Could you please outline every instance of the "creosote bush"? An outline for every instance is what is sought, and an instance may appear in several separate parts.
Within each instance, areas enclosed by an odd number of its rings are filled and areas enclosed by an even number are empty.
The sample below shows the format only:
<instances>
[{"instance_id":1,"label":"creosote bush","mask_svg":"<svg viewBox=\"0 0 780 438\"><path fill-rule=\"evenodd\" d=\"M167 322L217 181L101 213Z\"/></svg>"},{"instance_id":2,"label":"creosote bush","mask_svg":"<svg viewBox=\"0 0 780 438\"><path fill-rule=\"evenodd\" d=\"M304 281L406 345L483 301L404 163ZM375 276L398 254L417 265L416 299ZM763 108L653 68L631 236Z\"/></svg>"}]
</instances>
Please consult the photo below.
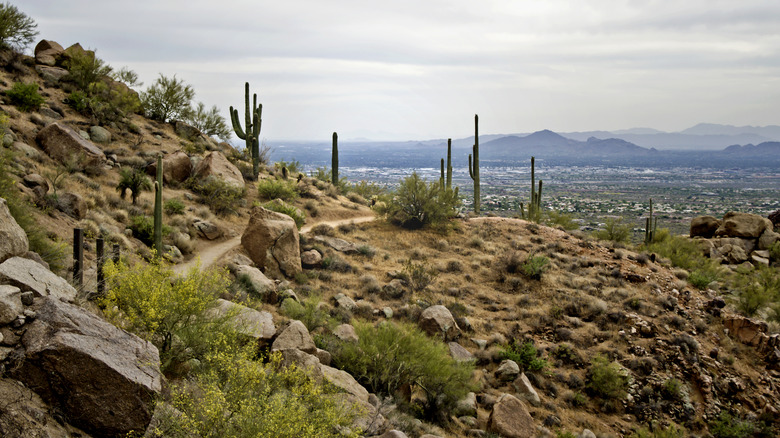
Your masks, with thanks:
<instances>
[{"instance_id":1,"label":"creosote bush","mask_svg":"<svg viewBox=\"0 0 780 438\"><path fill-rule=\"evenodd\" d=\"M422 414L430 419L436 414L446 418L449 411L470 391L474 389L469 379L474 366L470 363L459 363L450 356L446 345L428 337L414 325L387 321L374 325L364 322L355 322L354 326L359 339L357 343L341 341L334 337L321 338L319 343L332 353L335 366L348 372L371 391L384 395L394 395L406 384L422 389L428 395Z\"/></svg>"},{"instance_id":2,"label":"creosote bush","mask_svg":"<svg viewBox=\"0 0 780 438\"><path fill-rule=\"evenodd\" d=\"M187 186L200 195L199 200L210 208L216 214L224 215L235 211L236 206L244 201L244 189L236 187L219 178L209 177L202 180L198 180L194 178L190 178L186 184Z\"/></svg>"},{"instance_id":3,"label":"creosote bush","mask_svg":"<svg viewBox=\"0 0 780 438\"><path fill-rule=\"evenodd\" d=\"M611 362L603 356L599 355L594 358L591 362L591 366L588 372L586 387L592 394L603 399L610 400L621 400L626 396L629 383L629 377L625 369L615 362Z\"/></svg>"},{"instance_id":4,"label":"creosote bush","mask_svg":"<svg viewBox=\"0 0 780 438\"><path fill-rule=\"evenodd\" d=\"M549 268L549 259L544 256L530 255L526 260L521 266L520 268L523 274L527 277L531 279L539 280L542 276L545 271Z\"/></svg>"},{"instance_id":5,"label":"creosote bush","mask_svg":"<svg viewBox=\"0 0 780 438\"><path fill-rule=\"evenodd\" d=\"M538 357L538 351L531 342L525 342L521 344L514 339L510 344L502 349L499 353L501 358L511 360L517 363L522 370L536 371L540 371L548 367L548 363L545 359Z\"/></svg>"},{"instance_id":6,"label":"creosote bush","mask_svg":"<svg viewBox=\"0 0 780 438\"><path fill-rule=\"evenodd\" d=\"M596 232L595 234L598 239L602 240L606 240L614 242L625 243L629 241L631 229L628 225L623 224L623 217L617 218L607 218L605 222L605 228Z\"/></svg>"},{"instance_id":7,"label":"creosote bush","mask_svg":"<svg viewBox=\"0 0 780 438\"><path fill-rule=\"evenodd\" d=\"M146 91L142 93L140 98L145 113L149 118L163 122L176 119L183 120L189 118L192 111L190 105L195 93L191 85L187 84L182 79L177 79L175 75L169 78L161 74Z\"/></svg>"},{"instance_id":8,"label":"creosote bush","mask_svg":"<svg viewBox=\"0 0 780 438\"><path fill-rule=\"evenodd\" d=\"M718 280L721 275L721 269L717 262L703 255L698 244L690 239L680 236L673 236L665 229L660 229L657 234L655 241L647 247L648 251L653 252L670 259L673 265L688 270L691 274L688 279L695 286L699 288L703 288L713 281Z\"/></svg>"},{"instance_id":9,"label":"creosote bush","mask_svg":"<svg viewBox=\"0 0 780 438\"><path fill-rule=\"evenodd\" d=\"M290 180L279 180L271 178L260 180L257 185L258 193L261 198L271 200L276 199L280 199L284 201L289 201L297 199L299 196L298 190L294 182Z\"/></svg>"},{"instance_id":10,"label":"creosote bush","mask_svg":"<svg viewBox=\"0 0 780 438\"><path fill-rule=\"evenodd\" d=\"M445 189L437 182L427 183L414 172L412 175L402 180L399 186L387 204L387 210L383 212L389 221L404 228L417 229L427 226L441 226L456 213L456 209L460 204L460 200L457 196L455 191Z\"/></svg>"}]
</instances>

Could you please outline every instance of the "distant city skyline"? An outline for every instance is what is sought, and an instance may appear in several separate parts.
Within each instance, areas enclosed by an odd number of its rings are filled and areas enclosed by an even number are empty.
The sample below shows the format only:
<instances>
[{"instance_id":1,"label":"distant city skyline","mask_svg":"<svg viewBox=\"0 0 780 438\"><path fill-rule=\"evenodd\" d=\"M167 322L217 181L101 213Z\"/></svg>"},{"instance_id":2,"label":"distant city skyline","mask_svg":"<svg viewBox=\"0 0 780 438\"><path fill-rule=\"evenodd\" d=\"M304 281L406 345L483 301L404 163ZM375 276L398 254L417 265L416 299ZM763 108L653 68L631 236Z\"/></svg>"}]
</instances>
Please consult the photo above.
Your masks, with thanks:
<instances>
[{"instance_id":1,"label":"distant city skyline","mask_svg":"<svg viewBox=\"0 0 780 438\"><path fill-rule=\"evenodd\" d=\"M628 129L643 126L674 133L702 122L760 126L780 123L780 3L766 0L691 0L686 2L597 0L571 1L493 1L440 0L379 2L349 0L317 1L161 1L28 0L12 3L38 23L39 39L51 39L66 47L78 42L117 69L126 66L138 73L145 89L161 74L181 78L196 89L195 101L218 106L229 124L228 106L237 107L243 116L245 81L264 106L261 139L328 140L334 130L344 139L404 140L465 137L473 133L473 114L480 114L480 132L495 134L549 130L560 132Z\"/></svg>"}]
</instances>

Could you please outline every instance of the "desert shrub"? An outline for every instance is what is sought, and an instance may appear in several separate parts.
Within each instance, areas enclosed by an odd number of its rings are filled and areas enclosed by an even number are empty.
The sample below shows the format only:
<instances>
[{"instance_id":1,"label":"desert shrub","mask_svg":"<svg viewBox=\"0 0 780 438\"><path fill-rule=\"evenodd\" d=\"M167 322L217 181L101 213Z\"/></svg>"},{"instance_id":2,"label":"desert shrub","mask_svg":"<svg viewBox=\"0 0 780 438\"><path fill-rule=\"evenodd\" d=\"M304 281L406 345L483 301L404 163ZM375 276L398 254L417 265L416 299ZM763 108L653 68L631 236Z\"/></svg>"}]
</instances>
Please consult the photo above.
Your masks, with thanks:
<instances>
[{"instance_id":1,"label":"desert shrub","mask_svg":"<svg viewBox=\"0 0 780 438\"><path fill-rule=\"evenodd\" d=\"M66 100L67 104L80 113L86 116L92 117L95 123L105 124L118 121L129 114L134 113L140 108L140 101L137 95L130 90L116 83L104 81L98 81L90 84L84 91L78 90L69 94Z\"/></svg>"},{"instance_id":2,"label":"desert shrub","mask_svg":"<svg viewBox=\"0 0 780 438\"><path fill-rule=\"evenodd\" d=\"M215 136L226 141L231 137L233 131L229 129L224 118L220 114L219 108L215 105L207 110L203 102L199 102L195 108L187 114L186 121L194 127L198 129L205 134L209 136Z\"/></svg>"},{"instance_id":3,"label":"desert shrub","mask_svg":"<svg viewBox=\"0 0 780 438\"><path fill-rule=\"evenodd\" d=\"M131 192L132 203L135 204L142 191L148 191L152 189L152 185L151 181L144 172L136 168L124 168L120 170L120 179L115 189L120 193L120 198L124 199L128 190Z\"/></svg>"},{"instance_id":4,"label":"desert shrub","mask_svg":"<svg viewBox=\"0 0 780 438\"><path fill-rule=\"evenodd\" d=\"M186 120L192 111L190 105L195 93L191 85L186 84L183 80L177 79L175 75L170 78L161 74L154 83L146 91L141 93L141 101L146 116L152 119L164 122L174 119Z\"/></svg>"},{"instance_id":5,"label":"desert shrub","mask_svg":"<svg viewBox=\"0 0 780 438\"><path fill-rule=\"evenodd\" d=\"M737 306L740 311L748 316L753 316L760 309L767 305L780 299L780 274L777 269L764 266L746 268L740 267L737 271L735 285L738 292L738 299Z\"/></svg>"},{"instance_id":6,"label":"desert shrub","mask_svg":"<svg viewBox=\"0 0 780 438\"><path fill-rule=\"evenodd\" d=\"M110 261L103 267L108 291L100 301L107 317L119 327L133 332L152 343L159 349L162 368L166 370L191 358L202 358L203 349L209 340L224 328L224 320L206 314L207 310L213 308L220 293L228 284L227 273L223 270L201 270L198 266L181 278L177 278L165 263L157 262L146 265L140 264L130 267L122 263L116 264Z\"/></svg>"},{"instance_id":7,"label":"desert shrub","mask_svg":"<svg viewBox=\"0 0 780 438\"><path fill-rule=\"evenodd\" d=\"M288 161L282 160L277 161L279 162L274 163L274 169L281 170L282 168L286 168L290 176L293 176L299 173L301 169L301 165L299 161L295 160Z\"/></svg>"},{"instance_id":8,"label":"desert shrub","mask_svg":"<svg viewBox=\"0 0 780 438\"><path fill-rule=\"evenodd\" d=\"M301 321L311 331L320 328L325 328L332 329L338 324L329 314L327 310L320 305L320 298L316 296L312 296L305 299L301 303L289 298L283 301L279 309L280 313L289 318Z\"/></svg>"},{"instance_id":9,"label":"desert shrub","mask_svg":"<svg viewBox=\"0 0 780 438\"><path fill-rule=\"evenodd\" d=\"M20 11L14 6L8 2L4 4L0 4L0 46L12 48L20 51L27 47L34 39L38 34L36 29L37 25L34 20Z\"/></svg>"},{"instance_id":10,"label":"desert shrub","mask_svg":"<svg viewBox=\"0 0 780 438\"><path fill-rule=\"evenodd\" d=\"M447 414L473 387L470 378L473 367L471 363L459 363L450 356L446 345L428 337L414 325L405 323L385 322L375 325L363 322L357 322L353 324L360 340L356 343L339 341L335 338L326 338L325 342L333 356L334 365L350 373L372 392L384 395L394 395L405 385L413 385L425 391L428 395L426 404L423 408L423 414L431 418L436 413L446 419Z\"/></svg>"},{"instance_id":11,"label":"desert shrub","mask_svg":"<svg viewBox=\"0 0 780 438\"><path fill-rule=\"evenodd\" d=\"M384 194L388 191L386 187L370 181L361 180L361 181L346 184L346 191L349 193L355 193L365 199L370 199Z\"/></svg>"},{"instance_id":12,"label":"desert shrub","mask_svg":"<svg viewBox=\"0 0 780 438\"><path fill-rule=\"evenodd\" d=\"M685 388L683 382L675 378L671 378L664 381L661 390L663 397L669 400L680 400L684 394Z\"/></svg>"},{"instance_id":13,"label":"desert shrub","mask_svg":"<svg viewBox=\"0 0 780 438\"><path fill-rule=\"evenodd\" d=\"M424 261L417 263L410 258L403 264L402 273L407 280L413 291L421 291L428 287L436 279L438 272L432 268Z\"/></svg>"},{"instance_id":14,"label":"desert shrub","mask_svg":"<svg viewBox=\"0 0 780 438\"><path fill-rule=\"evenodd\" d=\"M314 170L310 172L310 176L322 182L327 182L325 183L331 182L331 169L326 166L324 167L318 167Z\"/></svg>"},{"instance_id":15,"label":"desert shrub","mask_svg":"<svg viewBox=\"0 0 780 438\"><path fill-rule=\"evenodd\" d=\"M626 396L629 383L629 377L624 369L617 362L611 362L603 356L597 355L591 362L591 366L588 372L586 387L592 394L598 397L609 400L618 399L622 399Z\"/></svg>"},{"instance_id":16,"label":"desert shrub","mask_svg":"<svg viewBox=\"0 0 780 438\"><path fill-rule=\"evenodd\" d=\"M10 89L5 92L6 95L9 99L11 104L15 105L20 110L26 112L37 110L45 101L43 97L38 93L38 85L35 83L26 84L22 82L15 82Z\"/></svg>"},{"instance_id":17,"label":"desert shrub","mask_svg":"<svg viewBox=\"0 0 780 438\"><path fill-rule=\"evenodd\" d=\"M166 214L170 215L174 215L183 214L186 207L183 201L177 198L173 198L168 200L164 203L164 210Z\"/></svg>"},{"instance_id":18,"label":"desert shrub","mask_svg":"<svg viewBox=\"0 0 780 438\"><path fill-rule=\"evenodd\" d=\"M658 232L663 235L663 240L656 239L647 249L669 259L674 266L688 270L691 274L688 279L692 278L696 282L695 286L702 288L711 282L720 278L721 274L721 269L716 261L704 256L698 244L690 239L680 236L673 236L663 229Z\"/></svg>"},{"instance_id":19,"label":"desert shrub","mask_svg":"<svg viewBox=\"0 0 780 438\"><path fill-rule=\"evenodd\" d=\"M60 273L65 269L65 262L69 247L64 243L50 237L42 226L38 222L33 214L35 207L21 197L9 165L13 158L13 154L8 151L0 150L0 197L5 199L10 213L17 223L26 233L29 243L30 250L39 254L49 265L52 271ZM0 134L6 122L5 116L0 116Z\"/></svg>"},{"instance_id":20,"label":"desert shrub","mask_svg":"<svg viewBox=\"0 0 780 438\"><path fill-rule=\"evenodd\" d=\"M219 178L209 177L202 180L190 179L187 184L191 189L200 195L199 200L210 208L216 214L222 215L235 212L236 207L242 203L244 199L244 189L234 186Z\"/></svg>"},{"instance_id":21,"label":"desert shrub","mask_svg":"<svg viewBox=\"0 0 780 438\"><path fill-rule=\"evenodd\" d=\"M258 194L261 198L270 200L275 199L280 199L286 201L296 200L299 196L299 192L295 183L290 180L279 180L270 178L260 180L257 185Z\"/></svg>"},{"instance_id":22,"label":"desert shrub","mask_svg":"<svg viewBox=\"0 0 780 438\"><path fill-rule=\"evenodd\" d=\"M596 232L595 234L598 239L616 242L625 243L629 241L631 229L628 225L623 224L623 217L617 218L607 218L605 222L605 228Z\"/></svg>"},{"instance_id":23,"label":"desert shrub","mask_svg":"<svg viewBox=\"0 0 780 438\"><path fill-rule=\"evenodd\" d=\"M129 227L133 232L133 236L140 240L147 245L152 246L154 241L154 223L151 217L138 215L130 217L130 223ZM164 237L171 233L171 228L166 224L162 224L162 235Z\"/></svg>"},{"instance_id":24,"label":"desert shrub","mask_svg":"<svg viewBox=\"0 0 780 438\"><path fill-rule=\"evenodd\" d=\"M551 226L559 226L567 230L574 230L579 228L579 226L573 219L571 215L563 212L549 211L547 214L547 218L546 223Z\"/></svg>"},{"instance_id":25,"label":"desert shrub","mask_svg":"<svg viewBox=\"0 0 780 438\"><path fill-rule=\"evenodd\" d=\"M373 258L376 254L376 249L373 247L369 245L360 245L357 249L359 254L360 254L368 258Z\"/></svg>"},{"instance_id":26,"label":"desert shrub","mask_svg":"<svg viewBox=\"0 0 780 438\"><path fill-rule=\"evenodd\" d=\"M101 59L97 57L94 51L83 51L75 50L70 53L70 57L67 61L65 66L68 71L67 80L73 82L79 90L86 91L90 85L108 76L112 73L112 68Z\"/></svg>"},{"instance_id":27,"label":"desert shrub","mask_svg":"<svg viewBox=\"0 0 780 438\"><path fill-rule=\"evenodd\" d=\"M111 72L110 77L115 80L122 82L129 87L135 87L143 85L143 83L139 81L139 77L137 73L126 66L124 66L118 70ZM131 129L131 132L135 132L135 131Z\"/></svg>"},{"instance_id":28,"label":"desert shrub","mask_svg":"<svg viewBox=\"0 0 780 438\"><path fill-rule=\"evenodd\" d=\"M547 257L543 256L530 255L526 260L521 266L520 268L523 274L528 278L537 280L541 279L542 275L549 267L549 260Z\"/></svg>"},{"instance_id":29,"label":"desert shrub","mask_svg":"<svg viewBox=\"0 0 780 438\"><path fill-rule=\"evenodd\" d=\"M302 227L305 222L305 213L299 209L279 199L275 199L271 201L264 204L263 205L264 208L270 210L290 216L295 222L298 229Z\"/></svg>"},{"instance_id":30,"label":"desert shrub","mask_svg":"<svg viewBox=\"0 0 780 438\"><path fill-rule=\"evenodd\" d=\"M386 216L391 223L410 229L417 229L427 225L436 227L444 225L445 221L454 216L457 206L461 203L454 190L446 190L437 182L427 183L414 172L411 176L403 179L387 206Z\"/></svg>"},{"instance_id":31,"label":"desert shrub","mask_svg":"<svg viewBox=\"0 0 780 438\"><path fill-rule=\"evenodd\" d=\"M746 419L744 420L736 416L729 413L724 410L720 413L718 417L712 420L709 424L709 431L717 438L746 438L756 436L757 426L754 422Z\"/></svg>"},{"instance_id":32,"label":"desert shrub","mask_svg":"<svg viewBox=\"0 0 780 438\"><path fill-rule=\"evenodd\" d=\"M539 357L539 354L533 343L529 342L519 343L514 339L510 344L504 347L500 350L499 354L502 359L508 359L517 363L523 370L536 371L540 371L548 367L548 362L544 359Z\"/></svg>"},{"instance_id":33,"label":"desert shrub","mask_svg":"<svg viewBox=\"0 0 780 438\"><path fill-rule=\"evenodd\" d=\"M241 348L229 342L225 342L204 356L203 363L206 371L198 374L193 383L183 382L174 385L171 392L173 409L161 409L162 415L154 433L158 436L187 437L191 436L236 438L265 437L295 438L299 437L358 438L361 430L350 428L354 414L354 407L336 397L334 388L319 383L297 366L282 367L280 354L273 355L267 364L255 360L255 350L249 346Z\"/></svg>"},{"instance_id":34,"label":"desert shrub","mask_svg":"<svg viewBox=\"0 0 780 438\"><path fill-rule=\"evenodd\" d=\"M641 428L629 435L629 438L684 438L689 436L684 428L682 428L673 424L671 424L665 428L658 426L652 427L652 431L642 428Z\"/></svg>"}]
</instances>

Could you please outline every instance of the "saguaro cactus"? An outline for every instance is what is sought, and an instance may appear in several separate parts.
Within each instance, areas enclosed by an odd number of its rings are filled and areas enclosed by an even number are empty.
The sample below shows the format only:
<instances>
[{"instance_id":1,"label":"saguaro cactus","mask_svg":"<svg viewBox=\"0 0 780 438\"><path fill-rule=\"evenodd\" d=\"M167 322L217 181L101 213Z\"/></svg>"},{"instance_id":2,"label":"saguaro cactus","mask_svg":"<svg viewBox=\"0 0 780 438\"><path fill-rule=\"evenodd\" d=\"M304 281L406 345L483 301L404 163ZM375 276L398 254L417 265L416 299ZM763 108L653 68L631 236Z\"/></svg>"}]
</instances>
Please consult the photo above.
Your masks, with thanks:
<instances>
[{"instance_id":1,"label":"saguaro cactus","mask_svg":"<svg viewBox=\"0 0 780 438\"><path fill-rule=\"evenodd\" d=\"M473 154L469 154L469 174L474 182L474 212L479 215L480 211L480 190L479 167L479 152L478 129L478 114L474 116L475 123L475 141L473 147Z\"/></svg>"},{"instance_id":2,"label":"saguaro cactus","mask_svg":"<svg viewBox=\"0 0 780 438\"><path fill-rule=\"evenodd\" d=\"M651 197L650 200L650 209L649 216L646 220L645 235L644 242L646 246L652 243L654 238L657 227L657 217L654 217L653 210L653 202Z\"/></svg>"},{"instance_id":3,"label":"saguaro cactus","mask_svg":"<svg viewBox=\"0 0 780 438\"><path fill-rule=\"evenodd\" d=\"M333 132L332 141L332 172L331 179L334 186L338 187L339 178L338 165L339 167L338 150L338 136L336 132Z\"/></svg>"},{"instance_id":4,"label":"saguaro cactus","mask_svg":"<svg viewBox=\"0 0 780 438\"><path fill-rule=\"evenodd\" d=\"M154 187L155 191L154 218L154 247L158 257L162 255L163 248L162 243L162 198L163 176L163 167L162 156L158 154L157 165L157 170L156 179Z\"/></svg>"},{"instance_id":5,"label":"saguaro cactus","mask_svg":"<svg viewBox=\"0 0 780 438\"><path fill-rule=\"evenodd\" d=\"M230 107L231 120L234 131L240 139L245 140L246 146L252 160L253 174L256 178L259 171L259 135L261 127L262 104L257 105L257 94L253 94L253 103L251 108L249 102L249 83L245 82L245 122L246 130L242 129L238 116L238 110Z\"/></svg>"},{"instance_id":6,"label":"saguaro cactus","mask_svg":"<svg viewBox=\"0 0 780 438\"><path fill-rule=\"evenodd\" d=\"M441 176L440 180L442 188L448 189L448 190L452 188L452 176L453 168L452 170L451 149L451 139L452 138L448 139L448 144L446 166L446 173L445 170L445 161L442 157L441 162Z\"/></svg>"},{"instance_id":7,"label":"saguaro cactus","mask_svg":"<svg viewBox=\"0 0 780 438\"><path fill-rule=\"evenodd\" d=\"M535 178L535 157L531 157L531 198L528 207L527 216L522 202L520 205L521 215L523 219L539 223L541 219L541 202L543 182L540 179L538 189L536 189Z\"/></svg>"}]
</instances>

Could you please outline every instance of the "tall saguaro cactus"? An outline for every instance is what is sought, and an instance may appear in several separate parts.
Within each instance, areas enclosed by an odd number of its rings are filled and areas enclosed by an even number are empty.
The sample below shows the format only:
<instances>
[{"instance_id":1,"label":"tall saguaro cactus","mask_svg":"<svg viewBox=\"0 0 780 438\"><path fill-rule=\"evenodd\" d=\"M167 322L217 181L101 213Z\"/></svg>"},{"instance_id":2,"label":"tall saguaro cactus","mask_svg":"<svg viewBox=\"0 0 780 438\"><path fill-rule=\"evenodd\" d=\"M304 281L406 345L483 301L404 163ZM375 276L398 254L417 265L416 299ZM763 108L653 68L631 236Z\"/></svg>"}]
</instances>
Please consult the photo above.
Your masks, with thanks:
<instances>
[{"instance_id":1,"label":"tall saguaro cactus","mask_svg":"<svg viewBox=\"0 0 780 438\"><path fill-rule=\"evenodd\" d=\"M446 173L445 170L445 161L443 157L441 160L441 175L440 182L443 189L448 189L448 190L452 188L452 176L453 168L452 170L451 149L451 137L448 141L448 145L446 165Z\"/></svg>"},{"instance_id":2,"label":"tall saguaro cactus","mask_svg":"<svg viewBox=\"0 0 780 438\"><path fill-rule=\"evenodd\" d=\"M475 141L473 147L473 154L469 154L469 174L474 182L474 210L475 214L480 214L480 190L479 167L479 152L478 129L478 115L475 115L474 119L475 123Z\"/></svg>"},{"instance_id":3,"label":"tall saguaro cactus","mask_svg":"<svg viewBox=\"0 0 780 438\"><path fill-rule=\"evenodd\" d=\"M154 185L155 193L154 216L154 247L158 258L161 257L163 252L162 239L162 199L163 177L163 167L162 156L158 154L156 180Z\"/></svg>"},{"instance_id":4,"label":"tall saguaro cactus","mask_svg":"<svg viewBox=\"0 0 780 438\"><path fill-rule=\"evenodd\" d=\"M653 212L653 202L651 197L650 200L650 209L649 216L646 220L645 235L644 242L646 246L652 243L654 239L657 226L657 217L654 217Z\"/></svg>"},{"instance_id":5,"label":"tall saguaro cactus","mask_svg":"<svg viewBox=\"0 0 780 438\"><path fill-rule=\"evenodd\" d=\"M338 151L338 136L336 132L333 132L332 141L332 161L331 165L332 169L332 173L331 178L333 186L338 187L339 177L339 173L338 168L339 164Z\"/></svg>"},{"instance_id":6,"label":"tall saguaro cactus","mask_svg":"<svg viewBox=\"0 0 780 438\"><path fill-rule=\"evenodd\" d=\"M238 116L238 110L230 107L231 120L234 131L239 138L245 141L247 150L249 151L252 160L253 174L256 178L259 171L259 135L261 127L262 104L257 105L257 94L253 94L253 102L251 108L249 100L249 83L245 82L245 122L246 130L242 129Z\"/></svg>"},{"instance_id":7,"label":"tall saguaro cactus","mask_svg":"<svg viewBox=\"0 0 780 438\"><path fill-rule=\"evenodd\" d=\"M535 157L531 157L531 198L528 207L527 216L522 203L520 204L521 216L523 219L539 223L541 219L541 201L543 184L542 180L539 181L538 190L536 189L535 180Z\"/></svg>"}]
</instances>

